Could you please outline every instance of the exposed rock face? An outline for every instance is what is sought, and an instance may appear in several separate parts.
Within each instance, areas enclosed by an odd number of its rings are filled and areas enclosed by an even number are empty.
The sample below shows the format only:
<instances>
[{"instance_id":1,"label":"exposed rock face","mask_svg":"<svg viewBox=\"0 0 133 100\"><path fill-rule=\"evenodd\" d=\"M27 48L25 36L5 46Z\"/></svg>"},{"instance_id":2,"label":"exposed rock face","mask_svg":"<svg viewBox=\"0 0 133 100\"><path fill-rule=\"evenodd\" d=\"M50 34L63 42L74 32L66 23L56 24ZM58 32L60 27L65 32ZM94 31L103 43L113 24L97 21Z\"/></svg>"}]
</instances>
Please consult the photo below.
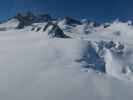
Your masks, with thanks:
<instances>
[{"instance_id":1,"label":"exposed rock face","mask_svg":"<svg viewBox=\"0 0 133 100\"><path fill-rule=\"evenodd\" d=\"M51 29L48 34L50 37L54 37L63 38L67 38L69 37L64 34L64 33L57 24L55 24L50 22L45 26L46 27L42 30L45 31L50 27L51 27Z\"/></svg>"},{"instance_id":2,"label":"exposed rock face","mask_svg":"<svg viewBox=\"0 0 133 100\"><path fill-rule=\"evenodd\" d=\"M58 25L54 23L50 22L49 22L43 27L37 26L33 26L33 29L32 27L31 31L42 32L46 32L44 33L48 34L49 37L54 38L54 37L61 38L70 38L70 37L64 34L64 33Z\"/></svg>"},{"instance_id":3,"label":"exposed rock face","mask_svg":"<svg viewBox=\"0 0 133 100\"><path fill-rule=\"evenodd\" d=\"M64 20L65 20L65 24L74 26L75 25L79 25L83 24L79 21L70 17L65 17Z\"/></svg>"},{"instance_id":4,"label":"exposed rock face","mask_svg":"<svg viewBox=\"0 0 133 100\"><path fill-rule=\"evenodd\" d=\"M32 25L30 24L34 23L47 22L51 20L52 20L51 16L47 14L42 14L36 15L32 14L34 13L28 12L24 14L18 13L14 18L18 19L20 22L19 26L16 28L23 28L25 26Z\"/></svg>"},{"instance_id":5,"label":"exposed rock face","mask_svg":"<svg viewBox=\"0 0 133 100\"><path fill-rule=\"evenodd\" d=\"M18 29L25 27L23 26L27 26L31 24L32 24L32 17L28 15L24 16L19 13L20 14L18 14L14 17L19 20L20 23L18 27L16 28L20 28Z\"/></svg>"}]
</instances>

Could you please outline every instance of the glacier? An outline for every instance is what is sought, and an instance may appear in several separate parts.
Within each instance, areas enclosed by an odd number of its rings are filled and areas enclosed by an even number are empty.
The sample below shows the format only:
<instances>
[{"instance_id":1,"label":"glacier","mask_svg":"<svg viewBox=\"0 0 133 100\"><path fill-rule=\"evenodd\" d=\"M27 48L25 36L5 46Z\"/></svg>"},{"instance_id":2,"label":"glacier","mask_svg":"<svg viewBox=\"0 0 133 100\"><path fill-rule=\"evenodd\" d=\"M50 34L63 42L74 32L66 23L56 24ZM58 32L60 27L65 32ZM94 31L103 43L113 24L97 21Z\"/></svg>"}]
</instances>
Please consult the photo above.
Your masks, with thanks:
<instances>
[{"instance_id":1,"label":"glacier","mask_svg":"<svg viewBox=\"0 0 133 100\"><path fill-rule=\"evenodd\" d=\"M132 100L133 96L133 61L132 63L133 55L133 26L130 21L124 22L116 20L110 23L105 23L100 25L96 23L87 21L86 20L80 21L66 17L68 18L59 19L59 20L52 19L48 16L42 16L45 18L38 19L41 17L35 17L31 20L21 15L22 21L14 17L0 24L0 99L3 100ZM22 28L18 27L24 19L24 23L26 18L26 20L34 21L27 25L28 24L23 23Z\"/></svg>"}]
</instances>

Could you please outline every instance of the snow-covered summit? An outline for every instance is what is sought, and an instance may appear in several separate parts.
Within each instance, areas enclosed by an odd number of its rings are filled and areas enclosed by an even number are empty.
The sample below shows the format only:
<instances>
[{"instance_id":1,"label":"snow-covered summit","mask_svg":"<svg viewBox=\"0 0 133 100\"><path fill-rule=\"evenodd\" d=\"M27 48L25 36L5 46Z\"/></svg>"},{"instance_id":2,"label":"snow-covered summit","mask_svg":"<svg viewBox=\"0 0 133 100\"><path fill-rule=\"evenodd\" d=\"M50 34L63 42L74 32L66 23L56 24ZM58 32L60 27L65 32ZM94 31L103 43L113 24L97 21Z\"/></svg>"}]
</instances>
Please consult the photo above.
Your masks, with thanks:
<instances>
[{"instance_id":1,"label":"snow-covered summit","mask_svg":"<svg viewBox=\"0 0 133 100\"><path fill-rule=\"evenodd\" d=\"M35 14L31 12L26 12L28 13L19 13L15 16L11 18L10 18L6 21L2 22L2 24L0 24L0 28L3 29L7 30L10 29L21 29L34 23L40 23L47 22L52 20L51 16L48 14Z\"/></svg>"}]
</instances>

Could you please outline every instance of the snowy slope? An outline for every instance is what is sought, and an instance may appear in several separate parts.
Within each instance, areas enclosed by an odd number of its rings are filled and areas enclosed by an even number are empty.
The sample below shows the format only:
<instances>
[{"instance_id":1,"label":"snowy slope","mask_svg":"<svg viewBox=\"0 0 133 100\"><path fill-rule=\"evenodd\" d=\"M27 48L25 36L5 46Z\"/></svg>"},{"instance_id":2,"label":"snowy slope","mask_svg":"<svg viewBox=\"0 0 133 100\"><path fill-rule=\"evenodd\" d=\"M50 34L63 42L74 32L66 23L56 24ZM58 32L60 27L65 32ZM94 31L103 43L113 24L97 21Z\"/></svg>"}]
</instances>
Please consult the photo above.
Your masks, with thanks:
<instances>
[{"instance_id":1,"label":"snowy slope","mask_svg":"<svg viewBox=\"0 0 133 100\"><path fill-rule=\"evenodd\" d=\"M133 96L133 61L132 63L133 55L133 40L132 42L133 34L133 27L130 23L116 21L112 23L106 28L103 25L97 26L87 23L78 23L74 21L68 24L63 20L58 21L52 21L50 22L34 23L22 29L17 29L13 28L6 31L1 30L0 33L0 83L0 99L3 100L132 100ZM7 24L6 26L10 27L15 22L11 20L10 21L2 24L0 26Z\"/></svg>"},{"instance_id":2,"label":"snowy slope","mask_svg":"<svg viewBox=\"0 0 133 100\"><path fill-rule=\"evenodd\" d=\"M14 28L18 27L19 23L20 24L19 20L18 20L14 18L12 19L7 21L7 22L0 24L0 29L1 31L14 29Z\"/></svg>"}]
</instances>

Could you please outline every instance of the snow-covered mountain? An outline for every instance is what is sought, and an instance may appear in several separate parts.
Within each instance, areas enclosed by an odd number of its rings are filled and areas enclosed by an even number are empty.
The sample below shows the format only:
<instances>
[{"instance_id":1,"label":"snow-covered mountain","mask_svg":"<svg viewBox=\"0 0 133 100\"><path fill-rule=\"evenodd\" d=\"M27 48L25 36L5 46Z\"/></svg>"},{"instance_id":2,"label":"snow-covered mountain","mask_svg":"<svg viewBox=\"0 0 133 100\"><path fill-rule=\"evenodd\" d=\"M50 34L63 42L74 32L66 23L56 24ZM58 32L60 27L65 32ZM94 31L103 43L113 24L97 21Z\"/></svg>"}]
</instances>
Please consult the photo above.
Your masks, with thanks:
<instances>
[{"instance_id":1,"label":"snow-covered mountain","mask_svg":"<svg viewBox=\"0 0 133 100\"><path fill-rule=\"evenodd\" d=\"M95 22L86 19L80 20L68 17L56 19L47 14L36 15L31 13L27 13L25 14L19 14L5 21L0 24L0 90L0 99L3 100L132 100L133 96L133 58L133 26L131 21L124 22L117 20L109 23L105 23L99 24Z\"/></svg>"},{"instance_id":2,"label":"snow-covered mountain","mask_svg":"<svg viewBox=\"0 0 133 100\"><path fill-rule=\"evenodd\" d=\"M34 23L45 22L47 22L52 20L51 16L47 14L34 14L30 12L26 12L28 13L19 13L15 16L11 18L6 21L2 22L2 24L0 26L1 31L3 28L4 30L16 28L20 29L25 27L26 26L30 25Z\"/></svg>"}]
</instances>

